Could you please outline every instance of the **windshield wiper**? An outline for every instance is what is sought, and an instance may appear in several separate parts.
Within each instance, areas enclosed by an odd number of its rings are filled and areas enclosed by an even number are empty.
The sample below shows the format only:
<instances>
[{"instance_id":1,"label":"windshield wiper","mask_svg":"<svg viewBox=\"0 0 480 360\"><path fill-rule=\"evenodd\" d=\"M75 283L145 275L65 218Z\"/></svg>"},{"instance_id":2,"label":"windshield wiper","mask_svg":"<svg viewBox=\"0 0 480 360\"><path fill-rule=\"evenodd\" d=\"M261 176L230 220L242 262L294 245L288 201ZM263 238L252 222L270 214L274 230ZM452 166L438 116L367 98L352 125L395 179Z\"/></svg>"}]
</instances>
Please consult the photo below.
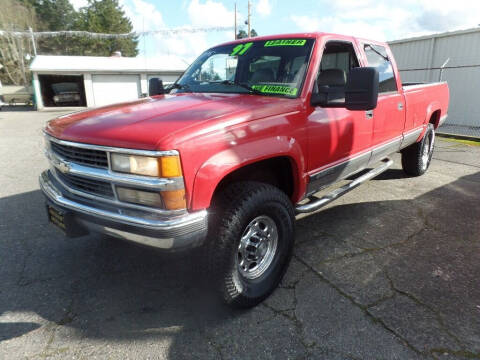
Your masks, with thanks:
<instances>
[{"instance_id":1,"label":"windshield wiper","mask_svg":"<svg viewBox=\"0 0 480 360\"><path fill-rule=\"evenodd\" d=\"M190 86L188 84L184 84L174 83L168 88L168 92L169 92L174 89L184 90L189 91L191 91Z\"/></svg>"},{"instance_id":2,"label":"windshield wiper","mask_svg":"<svg viewBox=\"0 0 480 360\"><path fill-rule=\"evenodd\" d=\"M250 94L251 93L259 95L265 95L264 93L257 89L256 89L249 85L244 83L240 83L230 80L225 80L218 83L225 85L238 86L248 90Z\"/></svg>"},{"instance_id":3,"label":"windshield wiper","mask_svg":"<svg viewBox=\"0 0 480 360\"><path fill-rule=\"evenodd\" d=\"M369 48L384 59L385 61L389 61L389 60L388 56L386 56L381 53L371 45L370 44L366 44L368 45L364 46Z\"/></svg>"}]
</instances>

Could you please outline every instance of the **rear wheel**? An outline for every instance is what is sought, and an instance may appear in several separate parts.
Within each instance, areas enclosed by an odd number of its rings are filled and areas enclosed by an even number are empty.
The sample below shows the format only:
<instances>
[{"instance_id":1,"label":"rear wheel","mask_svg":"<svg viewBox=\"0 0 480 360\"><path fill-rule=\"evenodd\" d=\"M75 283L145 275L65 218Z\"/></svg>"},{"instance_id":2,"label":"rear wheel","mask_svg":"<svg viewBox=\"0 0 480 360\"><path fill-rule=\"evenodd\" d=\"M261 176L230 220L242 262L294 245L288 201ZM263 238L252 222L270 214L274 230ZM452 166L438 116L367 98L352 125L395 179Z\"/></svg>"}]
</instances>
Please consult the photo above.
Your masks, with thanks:
<instances>
[{"instance_id":1,"label":"rear wheel","mask_svg":"<svg viewBox=\"0 0 480 360\"><path fill-rule=\"evenodd\" d=\"M435 132L433 125L429 124L423 138L420 142L411 145L403 150L402 151L402 167L406 174L413 176L419 176L424 174L427 170L430 164L434 150Z\"/></svg>"},{"instance_id":2,"label":"rear wheel","mask_svg":"<svg viewBox=\"0 0 480 360\"><path fill-rule=\"evenodd\" d=\"M265 299L277 286L285 272L291 257L294 241L294 212L292 204L286 195L276 187L258 182L240 182L227 187L220 195L215 204L216 219L213 220L207 247L207 255L211 274L220 293L226 303L234 307L252 307Z\"/></svg>"}]
</instances>

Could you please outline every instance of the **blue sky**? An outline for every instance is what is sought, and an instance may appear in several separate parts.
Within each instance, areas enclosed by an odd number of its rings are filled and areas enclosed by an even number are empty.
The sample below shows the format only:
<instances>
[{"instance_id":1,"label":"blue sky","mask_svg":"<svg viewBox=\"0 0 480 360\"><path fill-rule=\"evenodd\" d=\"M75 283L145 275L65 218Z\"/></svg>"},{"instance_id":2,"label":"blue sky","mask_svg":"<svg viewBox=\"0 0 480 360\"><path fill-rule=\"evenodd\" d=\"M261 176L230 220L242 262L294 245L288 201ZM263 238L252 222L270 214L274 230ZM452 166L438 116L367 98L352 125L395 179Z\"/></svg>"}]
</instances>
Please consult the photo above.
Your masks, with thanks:
<instances>
[{"instance_id":1,"label":"blue sky","mask_svg":"<svg viewBox=\"0 0 480 360\"><path fill-rule=\"evenodd\" d=\"M309 31L322 31L349 34L381 40L391 40L437 32L449 31L474 27L480 25L480 1L456 0L338 0L331 1L320 0L252 0L252 27L261 35ZM189 63L205 49L218 43L233 39L233 31L209 32L193 32L195 28L215 26L233 26L234 0L119 0L125 11L132 21L136 31L188 28L191 32L173 36L156 35L141 39L140 48L141 55L149 57L167 57L183 63ZM247 14L247 0L237 0L237 13L239 22L242 26ZM85 4L87 0L70 0L76 8Z\"/></svg>"}]
</instances>

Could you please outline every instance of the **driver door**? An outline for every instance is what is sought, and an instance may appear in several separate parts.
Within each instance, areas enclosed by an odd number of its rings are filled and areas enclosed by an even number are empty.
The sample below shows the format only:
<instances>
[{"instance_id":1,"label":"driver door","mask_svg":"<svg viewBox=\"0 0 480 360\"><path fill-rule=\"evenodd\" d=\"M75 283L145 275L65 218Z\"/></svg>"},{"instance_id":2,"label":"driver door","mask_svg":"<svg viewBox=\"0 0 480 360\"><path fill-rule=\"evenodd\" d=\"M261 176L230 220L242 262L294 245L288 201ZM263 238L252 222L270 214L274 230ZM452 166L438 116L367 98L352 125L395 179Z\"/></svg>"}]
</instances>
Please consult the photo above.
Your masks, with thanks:
<instances>
[{"instance_id":1,"label":"driver door","mask_svg":"<svg viewBox=\"0 0 480 360\"><path fill-rule=\"evenodd\" d=\"M316 107L309 105L307 120L308 144L308 165L310 180L307 190L308 195L336 181L362 169L368 164L370 155L371 139L373 128L373 119L367 117L365 111L351 111L344 108L328 108ZM359 66L358 52L354 43L347 41L328 41L325 46L317 76L317 83L323 86L336 87L341 95L350 70Z\"/></svg>"}]
</instances>

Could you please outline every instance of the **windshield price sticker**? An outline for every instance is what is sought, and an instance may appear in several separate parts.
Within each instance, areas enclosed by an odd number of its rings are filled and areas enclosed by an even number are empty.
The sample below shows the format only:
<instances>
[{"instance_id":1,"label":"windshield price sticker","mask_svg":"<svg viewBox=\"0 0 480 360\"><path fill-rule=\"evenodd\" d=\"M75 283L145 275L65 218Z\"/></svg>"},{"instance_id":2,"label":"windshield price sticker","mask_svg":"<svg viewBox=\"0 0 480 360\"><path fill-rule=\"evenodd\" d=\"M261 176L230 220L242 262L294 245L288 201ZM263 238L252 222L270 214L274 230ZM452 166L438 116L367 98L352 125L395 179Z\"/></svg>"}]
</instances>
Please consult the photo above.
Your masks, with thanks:
<instances>
[{"instance_id":1,"label":"windshield price sticker","mask_svg":"<svg viewBox=\"0 0 480 360\"><path fill-rule=\"evenodd\" d=\"M278 40L273 40L267 41L264 45L264 47L283 46L304 46L306 43L306 39L280 39Z\"/></svg>"},{"instance_id":2,"label":"windshield price sticker","mask_svg":"<svg viewBox=\"0 0 480 360\"><path fill-rule=\"evenodd\" d=\"M264 93L279 94L291 96L295 96L297 93L298 89L294 87L287 86L271 85L253 85L252 88L261 92Z\"/></svg>"},{"instance_id":3,"label":"windshield price sticker","mask_svg":"<svg viewBox=\"0 0 480 360\"><path fill-rule=\"evenodd\" d=\"M250 48L253 44L253 42L249 42L247 43L243 43L238 45L233 49L231 54L229 55L232 56L240 56L245 54Z\"/></svg>"}]
</instances>

